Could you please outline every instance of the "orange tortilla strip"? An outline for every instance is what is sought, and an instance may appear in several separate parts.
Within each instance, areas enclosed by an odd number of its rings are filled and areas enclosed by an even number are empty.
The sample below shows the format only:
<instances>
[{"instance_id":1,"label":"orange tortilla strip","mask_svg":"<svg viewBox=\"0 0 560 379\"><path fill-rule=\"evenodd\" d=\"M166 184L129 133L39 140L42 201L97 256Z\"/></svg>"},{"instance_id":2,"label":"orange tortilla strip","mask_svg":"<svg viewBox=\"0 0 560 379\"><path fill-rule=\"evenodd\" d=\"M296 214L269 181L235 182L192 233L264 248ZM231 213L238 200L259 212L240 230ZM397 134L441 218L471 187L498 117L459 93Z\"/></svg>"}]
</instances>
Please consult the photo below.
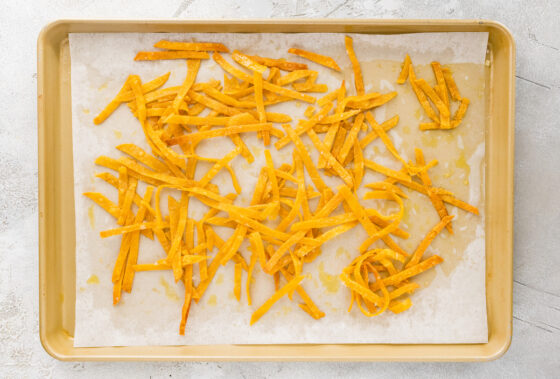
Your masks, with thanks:
<instances>
[{"instance_id":1,"label":"orange tortilla strip","mask_svg":"<svg viewBox=\"0 0 560 379\"><path fill-rule=\"evenodd\" d=\"M255 124L239 125L229 126L224 128L205 131L184 135L179 137L173 138L167 141L168 146L175 145L181 143L181 142L198 141L205 139L231 135L235 134L268 130L272 130L272 123L263 123L261 124Z\"/></svg>"},{"instance_id":2,"label":"orange tortilla strip","mask_svg":"<svg viewBox=\"0 0 560 379\"><path fill-rule=\"evenodd\" d=\"M431 180L428 175L426 171L421 171L418 175L422 181L428 195L438 214L442 220L448 215L447 209L446 209L440 196L435 193L431 190L432 185ZM421 166L425 165L424 156L421 149L415 149L416 161ZM447 222L446 227L449 233L453 234L452 224Z\"/></svg>"},{"instance_id":3,"label":"orange tortilla strip","mask_svg":"<svg viewBox=\"0 0 560 379\"><path fill-rule=\"evenodd\" d=\"M401 73L400 73L398 78L397 81L398 84L404 84L409 75L409 70L411 63L410 55L406 54L405 57L402 67Z\"/></svg>"},{"instance_id":4,"label":"orange tortilla strip","mask_svg":"<svg viewBox=\"0 0 560 379\"><path fill-rule=\"evenodd\" d=\"M129 92L129 82L130 76L125 82L115 98L101 111L99 115L94 118L94 124L99 125L113 113L123 101L119 99L125 94Z\"/></svg>"},{"instance_id":5,"label":"orange tortilla strip","mask_svg":"<svg viewBox=\"0 0 560 379\"><path fill-rule=\"evenodd\" d=\"M323 55L296 48L291 48L287 51L290 53L304 58L309 60L340 72L341 70L340 68L333 58Z\"/></svg>"},{"instance_id":6,"label":"orange tortilla strip","mask_svg":"<svg viewBox=\"0 0 560 379\"><path fill-rule=\"evenodd\" d=\"M458 101L460 101L462 98L457 87L452 75L451 70L448 68L442 68L443 75L448 89L453 100Z\"/></svg>"},{"instance_id":7,"label":"orange tortilla strip","mask_svg":"<svg viewBox=\"0 0 560 379\"><path fill-rule=\"evenodd\" d=\"M249 57L258 63L270 67L274 67L284 71L303 70L308 68L306 64L285 61L284 59L276 59L257 56L255 55Z\"/></svg>"},{"instance_id":8,"label":"orange tortilla strip","mask_svg":"<svg viewBox=\"0 0 560 379\"><path fill-rule=\"evenodd\" d=\"M353 40L350 36L345 36L345 47L353 68L355 85L356 91L358 95L363 95L365 92L362 74L360 64L356 56L353 45Z\"/></svg>"},{"instance_id":9,"label":"orange tortilla strip","mask_svg":"<svg viewBox=\"0 0 560 379\"><path fill-rule=\"evenodd\" d=\"M209 55L205 52L189 51L155 51L153 52L138 52L134 59L136 61L166 60L179 59L209 59Z\"/></svg>"},{"instance_id":10,"label":"orange tortilla strip","mask_svg":"<svg viewBox=\"0 0 560 379\"><path fill-rule=\"evenodd\" d=\"M267 67L260 64L256 62L249 57L236 50L234 50L231 56L234 61L235 61L239 64L255 72L257 72L261 74L261 75L266 71Z\"/></svg>"},{"instance_id":11,"label":"orange tortilla strip","mask_svg":"<svg viewBox=\"0 0 560 379\"><path fill-rule=\"evenodd\" d=\"M251 318L250 324L252 325L260 319L278 300L287 294L293 292L295 289L304 278L305 277L300 275L295 277L291 280L284 286L277 291L254 312Z\"/></svg>"},{"instance_id":12,"label":"orange tortilla strip","mask_svg":"<svg viewBox=\"0 0 560 379\"><path fill-rule=\"evenodd\" d=\"M278 86L268 82L269 81L263 81L263 87L264 89L278 94L284 96L292 98L310 103L314 103L316 101L314 97L307 95ZM230 64L218 53L214 53L213 58L223 69L232 75L244 81L251 82L249 83L254 84L254 81L252 77L244 72L234 67Z\"/></svg>"},{"instance_id":13,"label":"orange tortilla strip","mask_svg":"<svg viewBox=\"0 0 560 379\"><path fill-rule=\"evenodd\" d=\"M202 43L170 41L166 40L159 40L153 47L163 49L169 50L192 51L208 51L229 52L226 46L221 43Z\"/></svg>"},{"instance_id":14,"label":"orange tortilla strip","mask_svg":"<svg viewBox=\"0 0 560 379\"><path fill-rule=\"evenodd\" d=\"M451 221L454 216L450 215L445 217L435 226L428 233L418 246L414 253L412 255L409 261L405 266L405 269L415 265L419 263L421 259L423 254L429 246L430 244L446 225Z\"/></svg>"}]
</instances>

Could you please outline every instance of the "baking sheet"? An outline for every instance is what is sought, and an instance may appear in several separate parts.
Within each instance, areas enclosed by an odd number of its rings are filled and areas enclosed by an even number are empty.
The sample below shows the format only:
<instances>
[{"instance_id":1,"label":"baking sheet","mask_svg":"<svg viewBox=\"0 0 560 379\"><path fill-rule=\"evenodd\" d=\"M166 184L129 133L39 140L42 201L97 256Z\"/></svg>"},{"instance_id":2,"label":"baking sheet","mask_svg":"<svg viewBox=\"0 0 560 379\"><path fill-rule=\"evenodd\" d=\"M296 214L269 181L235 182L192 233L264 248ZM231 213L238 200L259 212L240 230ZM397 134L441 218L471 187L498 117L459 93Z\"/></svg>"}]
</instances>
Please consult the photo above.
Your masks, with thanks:
<instances>
[{"instance_id":1,"label":"baking sheet","mask_svg":"<svg viewBox=\"0 0 560 379\"><path fill-rule=\"evenodd\" d=\"M118 237L101 241L98 232L115 226L113 220L81 196L76 196L76 311L75 346L277 343L390 343L419 342L430 343L487 342L485 292L484 215L477 217L449 207L451 214L456 214L455 229L460 232L453 236L443 233L434 243L428 253L438 252L446 261L439 268L417 279L425 288L413 295L413 308L400 315L386 314L369 320L355 309L348 315L349 292L333 278L353 259L356 242L364 239L366 234L358 227L325 245L322 256L305 268L310 275L303 285L327 316L316 322L284 298L254 326L249 327L250 314L273 292L271 280L259 272L253 286L253 307L247 307L245 293L240 304L232 295L233 266L223 267L199 304L193 305L185 337L177 334L183 288L181 284L175 285L170 272L141 273L136 276L132 295L125 294L118 307L112 307L110 274L120 241ZM484 149L485 95L484 82L487 33L439 33L406 35L353 35L356 50L362 65L367 91L399 91L397 98L374 113L379 122L399 113L401 122L390 134L402 155L410 159L415 146L422 148L428 160L438 157L440 164L430 172L435 184L446 188L484 210ZM149 50L151 45L162 38L162 34L70 34L72 70L72 98L75 192L98 191L116 198L116 191L93 176L102 169L93 165L94 158L102 154L115 157L121 155L113 146L131 142L146 147L139 125L124 106L100 126L93 126L92 118L114 95L130 73L138 73L145 82L168 71L173 72L167 85L177 85L183 80L186 70L184 61L134 62L132 58L138 50ZM420 77L433 78L427 63L434 59L451 65L461 92L473 102L461 127L451 132L418 132L417 126L422 120L422 112L408 85L400 86L393 84L405 51L411 55ZM274 56L292 46L323 52L334 57L344 70L343 75L336 75L315 65L321 82L335 89L344 75L351 94L353 81L341 34L238 34L190 35L165 35L167 39L225 42L232 50L236 48L248 53ZM427 198L412 193L405 222L412 236L401 245L411 252L418 242L438 219ZM247 201L262 163L262 144L249 134L245 139L257 159L251 166L240 157L233 162L237 173L243 172L241 204ZM139 262L146 263L162 257L163 252L157 243L142 238ZM201 146L197 153L206 156L220 156L232 147L228 140L215 140ZM367 159L398 168L377 140L365 151ZM211 60L203 63L198 80L221 79L224 73ZM269 110L302 115L306 105L277 105ZM225 194L232 189L226 174L214 179ZM289 161L290 147L277 153L273 147L276 162ZM380 176L368 173L363 183L379 180ZM203 210L192 209L191 217L199 218ZM338 184L335 178L329 184Z\"/></svg>"}]
</instances>

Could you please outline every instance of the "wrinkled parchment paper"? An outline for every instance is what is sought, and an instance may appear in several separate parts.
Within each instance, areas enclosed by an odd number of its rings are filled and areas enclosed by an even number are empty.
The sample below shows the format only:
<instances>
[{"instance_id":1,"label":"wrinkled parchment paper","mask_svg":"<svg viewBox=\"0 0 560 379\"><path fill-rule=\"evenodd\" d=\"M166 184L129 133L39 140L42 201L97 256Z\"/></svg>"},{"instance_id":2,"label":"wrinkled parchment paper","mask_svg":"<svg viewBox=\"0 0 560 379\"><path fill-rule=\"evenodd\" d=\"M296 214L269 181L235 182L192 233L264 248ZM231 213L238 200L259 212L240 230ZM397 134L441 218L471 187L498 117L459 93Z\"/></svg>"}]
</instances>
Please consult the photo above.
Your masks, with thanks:
<instances>
[{"instance_id":1,"label":"wrinkled parchment paper","mask_svg":"<svg viewBox=\"0 0 560 379\"><path fill-rule=\"evenodd\" d=\"M272 57L288 57L287 48L296 47L324 53L334 58L343 69L341 74L309 62L310 68L319 71L318 82L327 84L332 91L345 79L349 95L354 93L353 78L342 34L70 34L76 229L76 316L74 343L76 347L93 346L213 344L340 343L478 343L487 341L485 286L484 195L485 63L487 33L437 33L431 34L375 35L352 35L363 72L366 91L398 91L397 97L373 113L380 123L398 113L401 122L388 133L405 159L413 159L415 146L423 149L427 160L438 159L440 164L429 171L435 185L445 188L482 210L479 217L447 205L454 218L454 235L442 231L425 255L438 254L444 258L444 263L414 280L422 286L412 297L413 307L397 316L389 311L375 318L367 318L355 307L347 313L351 293L336 278L357 254L357 246L367 236L360 226L325 244L322 255L314 262L303 267L308 277L301 283L327 316L316 322L286 298L281 299L256 325L249 326L250 315L273 293L273 281L256 268L252 288L253 306L247 306L244 272L241 303L236 301L233 294L233 263L221 268L200 302L192 305L185 336L179 336L178 329L184 289L181 283L175 284L170 271L143 272L136 274L132 294L123 293L119 306L113 306L111 276L121 237L101 239L98 232L117 226L113 219L81 194L87 191L99 191L116 202L117 191L93 175L106 170L93 164L98 155L121 156L115 145L133 143L149 150L138 122L124 104L101 126L94 126L92 119L116 94L129 74L138 74L145 82L170 71L171 76L166 86L179 85L187 74L185 60L137 62L132 60L138 51L155 50L151 46L160 39L224 43L232 50ZM433 59L450 66L462 95L471 99L471 105L461 126L453 131L419 131L418 123L428 121L408 83L400 85L395 84L405 52L410 54L418 76L433 84L434 80L429 64ZM439 219L427 196L408 191L410 198L405 204L407 210L401 227L410 232L411 238L397 241L411 253L419 242ZM240 155L232 163L244 189L236 204L247 205L264 159L262 142L251 132L243 137L257 159L251 166ZM209 157L220 157L234 147L228 138L215 138L200 145L196 153ZM400 167L377 139L364 150L365 157L396 169ZM139 263L151 263L164 256L159 243L141 237ZM197 80L223 79L223 71L211 60L203 61ZM297 121L308 105L291 102L270 107L269 111L289 113ZM218 184L223 194L233 192L229 176L223 171L212 181ZM291 145L278 152L271 148L276 164L291 162ZM189 216L199 220L206 208L192 199ZM380 201L369 200L364 203L385 212L395 211ZM365 183L381 180L382 176L366 170ZM201 176L210 167L201 163L196 175ZM172 192L163 193L162 209L166 209L166 199ZM326 178L327 185L340 184L338 179ZM244 257L249 258L246 242L242 246ZM219 233L225 238L231 231L219 229ZM139 186L139 193L143 194L145 186ZM294 56L289 60L304 61ZM313 147L313 160L318 159ZM362 185L360 197L366 192Z\"/></svg>"}]
</instances>

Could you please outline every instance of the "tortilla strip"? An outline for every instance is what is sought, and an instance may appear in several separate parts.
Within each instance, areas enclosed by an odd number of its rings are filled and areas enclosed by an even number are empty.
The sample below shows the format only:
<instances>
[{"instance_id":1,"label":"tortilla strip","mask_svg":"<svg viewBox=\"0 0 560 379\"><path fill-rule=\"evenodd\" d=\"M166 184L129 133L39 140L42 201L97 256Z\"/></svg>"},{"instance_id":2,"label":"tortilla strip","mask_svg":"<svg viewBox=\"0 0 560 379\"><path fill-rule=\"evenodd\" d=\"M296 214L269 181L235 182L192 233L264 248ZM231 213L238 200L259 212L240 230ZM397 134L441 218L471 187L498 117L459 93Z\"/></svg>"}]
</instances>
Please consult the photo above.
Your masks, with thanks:
<instances>
[{"instance_id":1,"label":"tortilla strip","mask_svg":"<svg viewBox=\"0 0 560 379\"><path fill-rule=\"evenodd\" d=\"M134 59L136 61L166 60L179 59L209 59L209 55L205 52L191 51L155 51L153 52L138 52Z\"/></svg>"},{"instance_id":2,"label":"tortilla strip","mask_svg":"<svg viewBox=\"0 0 560 379\"><path fill-rule=\"evenodd\" d=\"M163 40L159 40L153 47L163 49L169 50L192 51L208 51L229 52L226 46L221 43L217 43L183 42Z\"/></svg>"},{"instance_id":3,"label":"tortilla strip","mask_svg":"<svg viewBox=\"0 0 560 379\"><path fill-rule=\"evenodd\" d=\"M304 50L295 48L289 48L288 53L294 54L322 65L340 72L341 70L340 68L333 58L323 55Z\"/></svg>"}]
</instances>

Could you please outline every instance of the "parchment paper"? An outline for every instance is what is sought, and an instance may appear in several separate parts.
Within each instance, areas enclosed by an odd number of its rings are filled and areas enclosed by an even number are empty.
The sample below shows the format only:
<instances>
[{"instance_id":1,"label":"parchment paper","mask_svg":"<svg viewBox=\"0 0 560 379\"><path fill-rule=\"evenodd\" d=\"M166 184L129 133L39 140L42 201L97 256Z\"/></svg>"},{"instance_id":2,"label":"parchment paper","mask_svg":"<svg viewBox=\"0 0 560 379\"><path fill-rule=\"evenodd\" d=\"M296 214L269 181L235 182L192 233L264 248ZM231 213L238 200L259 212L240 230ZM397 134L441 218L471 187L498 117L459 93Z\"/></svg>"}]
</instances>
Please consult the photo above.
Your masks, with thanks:
<instances>
[{"instance_id":1,"label":"parchment paper","mask_svg":"<svg viewBox=\"0 0 560 379\"><path fill-rule=\"evenodd\" d=\"M138 122L124 104L101 126L94 126L92 119L115 95L128 75L137 73L145 82L170 71L171 76L166 86L179 85L184 79L187 69L184 61L133 62L136 51L147 50L160 39L224 43L232 50L272 57L287 57L288 47L298 47L331 55L343 69L341 75L310 62L309 67L319 72L318 83L326 83L332 91L345 78L349 95L354 93L353 78L342 34L70 34L76 226L76 313L74 343L76 347L93 346L213 344L348 343L479 343L487 341L485 289L484 186L485 75L487 33L431 33L394 35L353 35L355 49L362 66L366 91L398 91L398 97L373 113L380 123L398 113L401 122L388 133L405 159L413 159L415 146L423 149L427 160L438 159L440 164L429 171L434 184L454 192L456 196L478 207L481 212L479 217L447 205L454 218L455 235L443 231L427 251L426 256L437 253L445 259L444 263L414 280L423 287L412 296L413 308L398 315L388 312L374 319L363 316L356 307L348 314L350 292L336 278L357 254L357 247L367 236L360 226L325 244L322 255L313 263L305 265L306 279L301 283L327 316L316 322L286 298L282 299L255 325L249 326L250 315L273 293L273 281L257 268L252 288L253 306L247 306L244 272L241 303L233 297L233 264L222 267L200 302L192 305L185 337L178 334L184 285L174 283L171 272L144 272L136 274L132 294L123 293L119 306L113 307L111 275L121 237L100 239L99 232L116 226L113 219L81 194L87 191L99 191L116 202L117 191L93 175L106 170L93 164L98 155L120 157L117 144L134 143L149 150ZM418 123L428 121L408 84L395 84L405 52L410 54L418 76L433 84L434 80L429 64L433 59L450 66L462 95L471 99L471 105L461 126L453 131L419 131ZM407 211L401 227L411 233L410 239L397 241L411 253L419 242L438 220L437 214L426 196L407 190L410 197L405 203ZM251 166L240 156L232 162L244 190L236 204L247 205L264 159L262 142L250 132L243 137L257 159ZM201 144L196 153L203 156L220 157L234 147L227 138L216 138ZM400 167L377 139L364 150L365 157L396 169ZM150 263L165 256L159 243L141 237L139 263ZM223 72L212 60L204 61L197 80L223 79ZM266 109L291 114L295 122L308 105L291 102ZM229 176L222 171L214 180L223 194L233 192ZM292 145L279 151L270 148L276 163L291 162ZM206 208L192 199L189 216L199 220ZM366 204L387 213L385 202L369 200ZM381 180L382 176L366 170L365 183ZM325 177L326 183L332 186L340 183L338 179ZM201 176L209 167L201 163L197 175ZM219 233L225 238L231 231L219 229ZM241 248L248 261L245 242ZM166 209L167 192L161 209ZM304 61L295 55L289 60ZM363 187L358 192L361 197L366 192ZM312 148L312 157L316 161L316 151Z\"/></svg>"}]
</instances>

